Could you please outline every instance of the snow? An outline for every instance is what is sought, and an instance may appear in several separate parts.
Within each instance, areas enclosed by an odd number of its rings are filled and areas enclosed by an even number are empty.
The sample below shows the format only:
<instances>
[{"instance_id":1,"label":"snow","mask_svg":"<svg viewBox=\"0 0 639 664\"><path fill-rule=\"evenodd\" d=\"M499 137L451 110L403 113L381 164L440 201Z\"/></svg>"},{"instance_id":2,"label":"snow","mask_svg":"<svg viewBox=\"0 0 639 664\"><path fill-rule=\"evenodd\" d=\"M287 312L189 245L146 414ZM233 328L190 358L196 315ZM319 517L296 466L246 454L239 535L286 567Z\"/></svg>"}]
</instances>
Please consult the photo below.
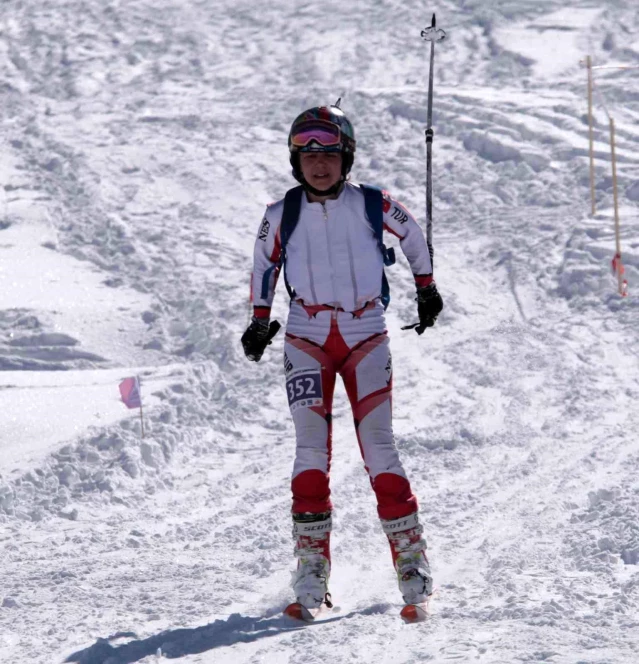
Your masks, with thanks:
<instances>
[{"instance_id":1,"label":"snow","mask_svg":"<svg viewBox=\"0 0 639 664\"><path fill-rule=\"evenodd\" d=\"M3 371L0 375L0 388L3 392L2 400L5 416L0 424L0 438L3 442L2 469L8 473L15 473L17 469L24 471L37 466L47 454L57 449L61 440L71 440L81 435L86 436L86 430L92 427L101 428L118 422L124 418L118 392L113 389L124 377L122 369L85 370L35 372L31 371ZM179 366L167 366L144 370L145 378L144 392L170 385L169 376L182 374ZM153 407L161 402L153 393L145 394L146 405ZM129 371L135 374L140 372L134 368Z\"/></svg>"},{"instance_id":2,"label":"snow","mask_svg":"<svg viewBox=\"0 0 639 664\"><path fill-rule=\"evenodd\" d=\"M639 646L639 365L638 70L595 70L595 159L597 214L590 216L585 55L596 64L634 65L639 42L639 15L631 3L483 2L447 0L437 8L393 0L311 3L182 0L40 3L24 0L0 18L0 180L0 662L101 664L178 660L187 663L371 662L538 662L606 664L635 661ZM429 622L406 627L399 619L400 598L342 387L337 388L332 483L334 510L332 593L336 607L316 624L300 628L280 616L289 600L292 557L289 485L294 443L281 370L282 333L256 366L244 360L239 340L248 320L248 283L253 243L265 206L292 186L286 144L289 123L306 106L343 99L342 106L354 123L358 141L353 180L382 185L420 217L424 216L424 139L428 49L419 36L434 12L449 38L436 47L433 166L435 275L446 306L436 325L421 337L399 329L416 318L412 279L402 253L388 274L393 295L388 320L394 363L395 438L421 507L437 589ZM608 112L616 121L622 252L630 294L619 298L610 265L615 249ZM118 382L135 374L142 379L145 437L137 410L128 411L119 399ZM288 303L281 287L273 313L283 323Z\"/></svg>"},{"instance_id":3,"label":"snow","mask_svg":"<svg viewBox=\"0 0 639 664\"><path fill-rule=\"evenodd\" d=\"M80 341L98 355L113 353L119 345L126 355L126 347L142 336L145 326L138 313L150 303L149 296L131 291L117 290L108 286L107 276L92 265L56 251L56 237L48 227L37 224L14 223L3 231L0 249L0 306L3 311L25 310L36 313L43 321L31 319L29 324L39 331L46 320L52 331L62 331L71 337L63 343L50 343L52 338L40 340L44 346L71 346ZM26 341L19 343L20 339L27 339L18 326L8 335L13 346L33 346ZM105 318L110 328L105 329ZM99 357L87 358L100 361ZM33 327L29 333L33 335Z\"/></svg>"},{"instance_id":4,"label":"snow","mask_svg":"<svg viewBox=\"0 0 639 664\"><path fill-rule=\"evenodd\" d=\"M533 75L547 80L574 68L583 56L583 47L587 42L585 37L602 15L602 10L598 8L564 7L533 19L524 21L496 30L496 41L504 48L520 55L532 64Z\"/></svg>"}]
</instances>

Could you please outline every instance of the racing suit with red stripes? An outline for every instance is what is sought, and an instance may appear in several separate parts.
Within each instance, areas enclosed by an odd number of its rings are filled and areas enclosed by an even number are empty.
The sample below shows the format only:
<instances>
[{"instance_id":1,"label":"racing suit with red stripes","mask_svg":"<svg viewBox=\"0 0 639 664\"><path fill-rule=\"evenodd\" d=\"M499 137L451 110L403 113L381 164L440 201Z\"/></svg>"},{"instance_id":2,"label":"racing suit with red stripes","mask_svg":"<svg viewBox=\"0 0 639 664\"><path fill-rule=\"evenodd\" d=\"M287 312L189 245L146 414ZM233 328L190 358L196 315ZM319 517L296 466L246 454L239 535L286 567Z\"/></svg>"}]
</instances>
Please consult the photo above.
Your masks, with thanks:
<instances>
[{"instance_id":1,"label":"racing suit with red stripes","mask_svg":"<svg viewBox=\"0 0 639 664\"><path fill-rule=\"evenodd\" d=\"M286 278L294 294L287 322L284 359L287 394L296 432L296 455L292 477L293 513L325 513L331 510L329 482L332 435L331 411L337 373L342 377L352 409L360 450L377 499L379 517L384 520L398 519L417 512L417 503L394 443L391 412L392 364L381 299L383 258L372 227L366 216L364 195L358 186L346 183L337 198L320 203L303 199L298 222L287 244ZM255 317L269 317L278 275L277 269L264 276L281 259L280 229L284 200L268 205L255 243L252 294ZM426 286L433 280L430 245L412 215L384 191L383 208L384 230L396 236L413 272L417 286Z\"/></svg>"}]
</instances>

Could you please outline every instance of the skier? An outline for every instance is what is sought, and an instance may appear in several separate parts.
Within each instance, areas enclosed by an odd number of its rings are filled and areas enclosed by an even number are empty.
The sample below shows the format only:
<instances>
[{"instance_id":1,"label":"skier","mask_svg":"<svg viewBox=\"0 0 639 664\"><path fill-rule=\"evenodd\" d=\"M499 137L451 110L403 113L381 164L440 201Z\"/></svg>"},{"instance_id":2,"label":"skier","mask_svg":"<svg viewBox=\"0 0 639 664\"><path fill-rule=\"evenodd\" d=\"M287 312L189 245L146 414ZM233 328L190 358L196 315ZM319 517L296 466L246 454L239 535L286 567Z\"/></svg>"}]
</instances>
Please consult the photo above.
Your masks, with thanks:
<instances>
[{"instance_id":1,"label":"skier","mask_svg":"<svg viewBox=\"0 0 639 664\"><path fill-rule=\"evenodd\" d=\"M376 497L381 525L388 538L401 594L407 606L424 603L432 591L432 579L418 515L418 505L395 447L391 421L392 364L384 316L387 285L382 268L393 260L381 241L381 227L398 237L416 282L419 323L414 326L419 334L434 324L444 305L433 280L432 249L412 215L385 192L380 192L376 203L367 187L350 184L348 175L353 163L356 145L353 127L337 105L310 108L293 121L288 140L293 175L302 186L290 191L285 199L268 205L255 243L252 283L253 317L241 340L246 356L258 362L279 324L270 323L270 312L280 268L284 267L286 285L291 297L284 350L287 395L296 433L296 452L292 480L292 512L297 568L292 584L298 603L310 610L331 604L329 595L331 511L329 480L332 434L332 400L337 373L342 377L352 409L360 449ZM379 216L377 232L371 217Z\"/></svg>"}]
</instances>

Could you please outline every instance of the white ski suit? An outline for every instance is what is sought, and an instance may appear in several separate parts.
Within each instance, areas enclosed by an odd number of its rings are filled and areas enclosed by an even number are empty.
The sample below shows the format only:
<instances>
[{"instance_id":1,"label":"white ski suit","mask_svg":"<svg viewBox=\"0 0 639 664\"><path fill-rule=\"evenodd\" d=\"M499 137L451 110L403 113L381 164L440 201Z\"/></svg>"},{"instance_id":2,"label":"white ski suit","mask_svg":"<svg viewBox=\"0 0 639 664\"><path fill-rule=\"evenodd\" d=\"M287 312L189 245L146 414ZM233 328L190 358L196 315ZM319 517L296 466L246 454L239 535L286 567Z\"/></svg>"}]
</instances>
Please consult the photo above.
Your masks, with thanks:
<instances>
[{"instance_id":1,"label":"white ski suit","mask_svg":"<svg viewBox=\"0 0 639 664\"><path fill-rule=\"evenodd\" d=\"M352 409L360 448L377 500L379 517L386 520L399 519L417 511L417 504L395 447L391 416L392 366L381 298L383 259L373 229L365 213L364 195L358 186L346 182L337 199L329 199L324 203L310 202L303 196L298 223L287 244L286 278L294 293L287 323L284 360L288 400L296 430L297 447L292 480L293 512L323 513L331 510L329 482L332 436L331 416L333 392L337 373L342 376ZM269 317L279 270L267 271L279 262L281 253L280 232L283 204L282 200L268 206L255 243L252 294L255 317ZM432 249L412 215L384 191L383 206L384 229L400 238L400 246L410 265L417 286L425 286L432 282Z\"/></svg>"}]
</instances>

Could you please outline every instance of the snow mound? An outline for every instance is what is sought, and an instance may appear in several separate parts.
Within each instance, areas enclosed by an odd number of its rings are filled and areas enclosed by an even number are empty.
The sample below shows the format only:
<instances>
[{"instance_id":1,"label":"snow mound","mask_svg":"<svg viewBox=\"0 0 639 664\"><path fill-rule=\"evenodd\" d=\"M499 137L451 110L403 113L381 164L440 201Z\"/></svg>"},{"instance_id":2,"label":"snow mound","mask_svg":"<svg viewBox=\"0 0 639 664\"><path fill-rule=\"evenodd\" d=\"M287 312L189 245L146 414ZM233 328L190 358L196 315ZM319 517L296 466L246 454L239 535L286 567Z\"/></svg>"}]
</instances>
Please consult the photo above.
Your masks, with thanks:
<instances>
[{"instance_id":1,"label":"snow mound","mask_svg":"<svg viewBox=\"0 0 639 664\"><path fill-rule=\"evenodd\" d=\"M466 149L476 152L482 158L494 163L499 163L505 161L522 162L528 165L536 172L540 172L549 166L550 159L536 152L521 150L521 142L510 141L505 137L492 135L487 132L474 131L463 137L463 144Z\"/></svg>"}]
</instances>

